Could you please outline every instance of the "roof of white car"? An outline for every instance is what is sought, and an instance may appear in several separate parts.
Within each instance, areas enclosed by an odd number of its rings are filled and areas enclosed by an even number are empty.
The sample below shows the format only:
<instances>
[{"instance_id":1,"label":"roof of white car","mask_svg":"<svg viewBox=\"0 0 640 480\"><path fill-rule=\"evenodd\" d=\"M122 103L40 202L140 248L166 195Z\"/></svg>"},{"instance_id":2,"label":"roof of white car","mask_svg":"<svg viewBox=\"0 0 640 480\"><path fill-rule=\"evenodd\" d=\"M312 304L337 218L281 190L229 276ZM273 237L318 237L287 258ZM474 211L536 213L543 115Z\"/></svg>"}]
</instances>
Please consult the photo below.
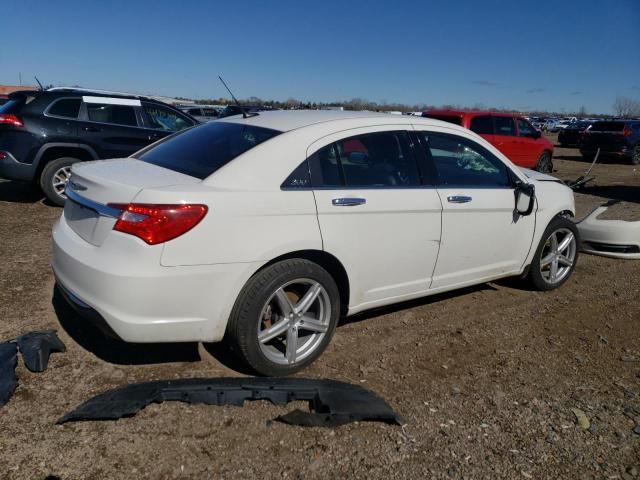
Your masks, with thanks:
<instances>
[{"instance_id":1,"label":"roof of white car","mask_svg":"<svg viewBox=\"0 0 640 480\"><path fill-rule=\"evenodd\" d=\"M218 121L240 123L278 130L284 132L320 123L353 119L371 119L373 124L382 124L390 122L411 124L417 121L423 123L442 124L438 121L414 116L406 116L392 115L387 113L360 111L302 110L277 110L275 111L261 111L258 115L244 118L240 115L223 118Z\"/></svg>"}]
</instances>

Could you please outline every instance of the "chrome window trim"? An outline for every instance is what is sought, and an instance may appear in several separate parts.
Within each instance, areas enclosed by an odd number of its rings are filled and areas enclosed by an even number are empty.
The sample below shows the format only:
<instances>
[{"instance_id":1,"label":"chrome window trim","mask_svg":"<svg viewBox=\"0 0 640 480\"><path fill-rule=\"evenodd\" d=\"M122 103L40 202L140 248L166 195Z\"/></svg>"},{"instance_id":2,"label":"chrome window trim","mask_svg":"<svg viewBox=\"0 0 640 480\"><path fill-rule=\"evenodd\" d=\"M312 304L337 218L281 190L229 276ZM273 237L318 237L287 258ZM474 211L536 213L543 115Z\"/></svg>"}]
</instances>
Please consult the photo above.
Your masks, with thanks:
<instances>
[{"instance_id":1,"label":"chrome window trim","mask_svg":"<svg viewBox=\"0 0 640 480\"><path fill-rule=\"evenodd\" d=\"M96 211L101 216L112 218L118 218L122 212L122 210L115 208L93 201L76 193L67 185L65 192L66 198L86 208Z\"/></svg>"}]
</instances>

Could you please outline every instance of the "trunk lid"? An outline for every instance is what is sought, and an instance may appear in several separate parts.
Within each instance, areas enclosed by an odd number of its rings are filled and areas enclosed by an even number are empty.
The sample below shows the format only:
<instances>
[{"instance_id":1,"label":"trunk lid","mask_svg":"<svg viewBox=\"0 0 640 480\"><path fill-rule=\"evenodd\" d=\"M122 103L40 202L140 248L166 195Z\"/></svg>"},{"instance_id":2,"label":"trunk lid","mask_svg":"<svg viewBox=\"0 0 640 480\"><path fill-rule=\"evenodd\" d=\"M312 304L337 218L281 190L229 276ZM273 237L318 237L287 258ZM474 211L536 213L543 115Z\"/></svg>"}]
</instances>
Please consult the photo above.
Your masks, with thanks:
<instances>
[{"instance_id":1,"label":"trunk lid","mask_svg":"<svg viewBox=\"0 0 640 480\"><path fill-rule=\"evenodd\" d=\"M63 214L68 225L82 238L93 245L100 246L115 224L119 211L107 205L113 203L126 204L132 202L140 191L147 188L181 185L190 185L200 183L199 179L131 158L77 163L72 168L72 174L67 187L68 196Z\"/></svg>"}]
</instances>

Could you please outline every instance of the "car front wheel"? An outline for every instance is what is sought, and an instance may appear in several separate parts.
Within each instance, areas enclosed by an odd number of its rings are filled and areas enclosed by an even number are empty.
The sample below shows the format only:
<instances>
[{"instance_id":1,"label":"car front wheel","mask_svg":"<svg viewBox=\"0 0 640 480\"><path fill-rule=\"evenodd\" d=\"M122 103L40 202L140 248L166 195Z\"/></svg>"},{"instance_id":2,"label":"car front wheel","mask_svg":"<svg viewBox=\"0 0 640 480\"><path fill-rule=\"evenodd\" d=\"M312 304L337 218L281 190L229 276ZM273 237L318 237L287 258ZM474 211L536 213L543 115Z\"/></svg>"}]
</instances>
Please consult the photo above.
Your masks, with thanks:
<instances>
[{"instance_id":1,"label":"car front wheel","mask_svg":"<svg viewBox=\"0 0 640 480\"><path fill-rule=\"evenodd\" d=\"M304 259L289 259L270 265L253 276L244 287L234 306L227 329L227 340L240 360L258 374L269 376L279 376L291 374L309 365L324 351L333 336L340 314L340 296L335 282L329 273L317 264Z\"/></svg>"},{"instance_id":2,"label":"car front wheel","mask_svg":"<svg viewBox=\"0 0 640 480\"><path fill-rule=\"evenodd\" d=\"M578 258L579 244L579 234L575 223L568 219L560 216L552 220L545 231L530 266L529 273L529 279L536 289L544 291L551 290L559 287L567 281L574 269Z\"/></svg>"}]
</instances>

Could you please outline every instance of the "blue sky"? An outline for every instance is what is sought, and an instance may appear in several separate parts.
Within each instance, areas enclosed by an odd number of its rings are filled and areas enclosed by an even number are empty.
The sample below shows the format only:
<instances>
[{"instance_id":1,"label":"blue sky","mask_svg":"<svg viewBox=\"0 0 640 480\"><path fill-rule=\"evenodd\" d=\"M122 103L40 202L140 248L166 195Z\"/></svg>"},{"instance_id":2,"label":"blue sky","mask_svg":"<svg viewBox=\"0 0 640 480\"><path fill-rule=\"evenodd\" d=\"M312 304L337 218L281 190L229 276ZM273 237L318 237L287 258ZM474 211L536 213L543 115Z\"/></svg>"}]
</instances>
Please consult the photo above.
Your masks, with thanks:
<instances>
[{"instance_id":1,"label":"blue sky","mask_svg":"<svg viewBox=\"0 0 640 480\"><path fill-rule=\"evenodd\" d=\"M216 78L221 73L238 98L253 96L283 100L292 97L305 101L333 101L359 97L378 102L477 105L525 110L542 109L573 111L584 105L588 111L608 113L617 94L640 99L640 0L579 0L514 2L493 0L471 1L275 1L125 1L23 0L3 4L2 41L0 48L0 84L17 84L20 72L24 83L31 83L35 74L46 84L69 85L198 98L227 96Z\"/></svg>"}]
</instances>

